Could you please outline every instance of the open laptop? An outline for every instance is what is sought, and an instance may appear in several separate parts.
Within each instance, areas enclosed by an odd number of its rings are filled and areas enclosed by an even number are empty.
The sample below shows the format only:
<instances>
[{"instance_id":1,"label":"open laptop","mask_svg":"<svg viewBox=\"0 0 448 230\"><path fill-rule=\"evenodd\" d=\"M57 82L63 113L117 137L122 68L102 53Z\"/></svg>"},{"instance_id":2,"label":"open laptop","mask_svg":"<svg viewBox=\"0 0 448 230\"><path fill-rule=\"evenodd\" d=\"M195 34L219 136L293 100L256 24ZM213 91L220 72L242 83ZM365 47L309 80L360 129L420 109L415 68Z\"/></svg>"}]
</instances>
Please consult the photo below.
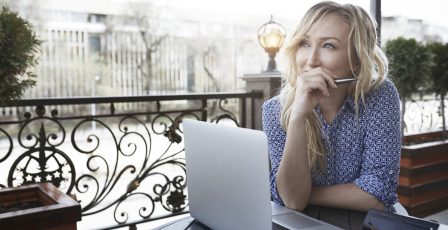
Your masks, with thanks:
<instances>
[{"instance_id":1,"label":"open laptop","mask_svg":"<svg viewBox=\"0 0 448 230\"><path fill-rule=\"evenodd\" d=\"M269 164L266 135L261 131L232 127L185 119L183 124L187 170L187 180L189 203L189 208L191 216L204 225L212 229L222 230L233 229L255 229L259 230L284 229L338 229L338 228L276 204L270 202L269 169Z\"/></svg>"}]
</instances>

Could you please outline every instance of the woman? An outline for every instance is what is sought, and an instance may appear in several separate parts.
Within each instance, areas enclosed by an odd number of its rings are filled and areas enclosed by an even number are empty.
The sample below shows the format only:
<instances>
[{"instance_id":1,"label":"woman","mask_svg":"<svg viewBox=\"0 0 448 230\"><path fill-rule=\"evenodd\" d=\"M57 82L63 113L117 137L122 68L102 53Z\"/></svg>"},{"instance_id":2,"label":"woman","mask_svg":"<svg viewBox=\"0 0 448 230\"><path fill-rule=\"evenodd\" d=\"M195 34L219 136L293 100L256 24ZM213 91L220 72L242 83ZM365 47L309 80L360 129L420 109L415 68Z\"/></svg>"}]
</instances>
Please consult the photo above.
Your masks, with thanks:
<instances>
[{"instance_id":1,"label":"woman","mask_svg":"<svg viewBox=\"0 0 448 230\"><path fill-rule=\"evenodd\" d=\"M375 24L366 11L359 7L348 4L342 5L331 2L324 2L315 5L307 12L295 31L286 49L288 60L288 70L284 77L284 85L279 95L265 102L263 106L263 128L267 135L272 168L271 177L271 190L273 200L290 208L302 211L309 205L314 205L365 212L371 208L390 210L392 205L398 201L396 192L398 181L400 152L401 144L399 98L396 88L391 81L386 79L387 69L387 60L383 52L377 44L377 37ZM351 83L336 85L335 79L348 78L357 78Z\"/></svg>"}]
</instances>

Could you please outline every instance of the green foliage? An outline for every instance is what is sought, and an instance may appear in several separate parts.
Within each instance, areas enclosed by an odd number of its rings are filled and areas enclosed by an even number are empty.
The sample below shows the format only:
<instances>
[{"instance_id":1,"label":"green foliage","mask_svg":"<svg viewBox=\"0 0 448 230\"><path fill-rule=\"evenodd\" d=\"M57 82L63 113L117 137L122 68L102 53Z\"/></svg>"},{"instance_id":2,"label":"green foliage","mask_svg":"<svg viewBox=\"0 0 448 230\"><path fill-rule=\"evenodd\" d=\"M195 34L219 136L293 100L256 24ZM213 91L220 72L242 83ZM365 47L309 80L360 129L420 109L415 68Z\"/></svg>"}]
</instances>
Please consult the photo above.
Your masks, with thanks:
<instances>
[{"instance_id":1,"label":"green foliage","mask_svg":"<svg viewBox=\"0 0 448 230\"><path fill-rule=\"evenodd\" d=\"M407 39L400 37L387 42L385 46L385 51L390 60L390 65L389 65L392 78L402 99L409 99L413 93L415 93L420 89L428 86L428 80L431 73L431 69L433 65L431 52L423 45L414 39Z\"/></svg>"},{"instance_id":2,"label":"green foliage","mask_svg":"<svg viewBox=\"0 0 448 230\"><path fill-rule=\"evenodd\" d=\"M20 98L24 91L35 84L36 75L28 70L37 64L37 55L42 41L38 39L28 21L20 17L17 13L11 11L6 7L2 7L0 14L0 97L0 105L4 105L11 100Z\"/></svg>"},{"instance_id":3,"label":"green foliage","mask_svg":"<svg viewBox=\"0 0 448 230\"><path fill-rule=\"evenodd\" d=\"M426 45L433 54L434 65L432 66L431 71L432 88L436 94L441 95L445 95L448 90L448 44L434 43Z\"/></svg>"}]
</instances>

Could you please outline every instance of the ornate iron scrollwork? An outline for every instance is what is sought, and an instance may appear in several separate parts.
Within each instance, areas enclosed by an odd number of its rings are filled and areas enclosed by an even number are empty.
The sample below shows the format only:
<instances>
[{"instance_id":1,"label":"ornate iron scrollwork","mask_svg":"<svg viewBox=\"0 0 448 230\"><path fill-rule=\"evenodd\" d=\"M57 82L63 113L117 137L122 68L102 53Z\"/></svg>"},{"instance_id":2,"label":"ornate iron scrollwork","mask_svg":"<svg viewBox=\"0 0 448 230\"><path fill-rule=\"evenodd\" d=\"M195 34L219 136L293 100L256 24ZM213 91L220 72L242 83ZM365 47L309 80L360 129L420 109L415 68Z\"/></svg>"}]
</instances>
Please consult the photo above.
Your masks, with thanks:
<instances>
[{"instance_id":1,"label":"ornate iron scrollwork","mask_svg":"<svg viewBox=\"0 0 448 230\"><path fill-rule=\"evenodd\" d=\"M433 130L439 130L442 126L442 119L439 112L440 102L436 99L425 99L416 101L414 100L406 102L406 110L404 118L405 124L405 133L409 134L412 133L416 133L427 132Z\"/></svg>"},{"instance_id":2,"label":"ornate iron scrollwork","mask_svg":"<svg viewBox=\"0 0 448 230\"><path fill-rule=\"evenodd\" d=\"M186 168L184 153L182 121L186 118L216 122L230 121L239 127L237 116L223 106L229 102L219 94L213 100L218 100L218 111L208 112L206 97L198 99L195 95L193 100L202 100L202 107L183 110L163 110L159 98L153 101L156 105L156 112L137 112L118 114L115 101L110 100L110 113L96 116L77 114L60 117L65 112L53 109L48 116L45 106L38 105L34 112L23 113L24 120L5 122L0 121L0 125L9 125L0 127L0 135L2 139L2 146L0 154L0 163L10 163L6 185L0 183L0 188L43 182L50 182L66 193L72 195L81 203L83 216L88 217L109 211L118 226L133 226L139 222L153 219L155 214L165 216L181 214L188 208ZM10 124L21 126L16 137L7 132ZM246 95L239 95L232 98L240 98ZM67 133L70 138L65 138ZM12 161L6 161L13 157ZM153 119L147 120L154 115Z\"/></svg>"},{"instance_id":3,"label":"ornate iron scrollwork","mask_svg":"<svg viewBox=\"0 0 448 230\"><path fill-rule=\"evenodd\" d=\"M10 169L8 177L8 187L14 187L22 185L44 182L50 182L66 193L70 193L74 185L76 173L74 165L71 159L64 152L57 148L64 142L65 136L65 130L61 124L54 118L58 112L52 112L53 118L44 117L45 109L43 106L37 106L36 111L38 117L32 118L30 113L25 113L26 120L24 124L20 129L18 136L18 141L21 146L28 150L20 155L13 163ZM63 135L59 136L54 132L47 134L44 125L45 120L57 126ZM33 128L28 128L34 124L40 125L38 134L32 132ZM26 135L25 130L32 130Z\"/></svg>"},{"instance_id":4,"label":"ornate iron scrollwork","mask_svg":"<svg viewBox=\"0 0 448 230\"><path fill-rule=\"evenodd\" d=\"M238 120L234 114L230 111L226 109L223 108L223 103L226 104L228 103L228 100L224 98L225 99L220 99L218 104L219 106L219 108L222 112L210 120L214 123L219 123L224 120L229 120L235 124L235 126L239 127L240 125L238 122Z\"/></svg>"},{"instance_id":5,"label":"ornate iron scrollwork","mask_svg":"<svg viewBox=\"0 0 448 230\"><path fill-rule=\"evenodd\" d=\"M0 151L0 163L6 160L10 155L13 149L13 142L11 137L4 129L0 128L0 132L4 134L6 136L8 143L8 145L7 149L9 149L4 153L2 154Z\"/></svg>"},{"instance_id":6,"label":"ornate iron scrollwork","mask_svg":"<svg viewBox=\"0 0 448 230\"><path fill-rule=\"evenodd\" d=\"M127 116L120 120L119 129L122 133L122 137L117 137L107 125L99 120L92 120L108 131L115 143L115 154L110 154L108 161L104 156L96 155L90 156L88 162L98 159L98 167L94 168L88 165L88 169L93 172L99 171L103 167L106 175L102 184L99 178L91 174L81 175L76 182L76 188L81 193L86 193L90 190L94 190L95 194L83 208L84 215L91 215L105 210L115 205L114 212L114 218L117 223L122 224L127 222L129 217L128 210L120 208L127 201L137 197L144 199L139 212L140 218L149 218L154 212L158 202L165 210L174 213L184 210L188 205L184 191L186 187L186 166L184 158L177 156L184 151L183 147L170 153L174 144L182 142L180 124L183 118L188 116L196 119L200 118L193 113L182 113L173 119L166 114L160 113L151 121L151 132L143 121L133 116ZM77 144L75 136L80 126L85 122L89 122L88 118L75 126L72 135L72 144L79 152L87 154L97 154L101 141L97 136L92 134L87 136L87 141L93 143L93 147L89 149L82 148ZM123 194L118 196L105 206L100 205L106 197L110 197L122 176L127 172L135 176L127 186ZM157 134L166 138L170 142L160 155L156 156L152 148L152 134ZM179 175L172 178L164 173L162 168L167 165L171 167L176 166L180 169L183 175ZM124 157L135 157L140 160L132 161L139 164L131 164L124 166L120 169L118 163L122 161ZM125 125L126 122L134 123L143 128L145 135L136 131L131 131L130 126ZM150 183L152 187L152 193L141 191L143 183L146 189ZM153 184L151 178L159 177L162 182ZM137 144L138 139L141 143Z\"/></svg>"}]
</instances>

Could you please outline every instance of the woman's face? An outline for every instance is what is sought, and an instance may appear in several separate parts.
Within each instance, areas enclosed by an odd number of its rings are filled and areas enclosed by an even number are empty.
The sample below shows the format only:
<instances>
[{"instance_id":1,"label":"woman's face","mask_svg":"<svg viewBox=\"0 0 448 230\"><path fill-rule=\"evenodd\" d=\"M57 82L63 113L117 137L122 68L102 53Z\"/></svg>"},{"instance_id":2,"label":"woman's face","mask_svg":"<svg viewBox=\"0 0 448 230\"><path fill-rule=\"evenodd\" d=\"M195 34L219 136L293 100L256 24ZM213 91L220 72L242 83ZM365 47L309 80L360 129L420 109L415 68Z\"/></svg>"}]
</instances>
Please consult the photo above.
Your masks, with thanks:
<instances>
[{"instance_id":1,"label":"woman's face","mask_svg":"<svg viewBox=\"0 0 448 230\"><path fill-rule=\"evenodd\" d=\"M313 25L305 36L305 39L299 44L299 48L297 52L296 60L299 68L299 74L309 71L312 69L319 67L325 68L337 76L337 78L343 78L352 77L352 72L349 64L348 49L348 45L353 45L348 42L348 36L350 31L350 27L347 22L344 21L342 17L336 14L328 14L317 24ZM353 58L356 55L352 55Z\"/></svg>"}]
</instances>

